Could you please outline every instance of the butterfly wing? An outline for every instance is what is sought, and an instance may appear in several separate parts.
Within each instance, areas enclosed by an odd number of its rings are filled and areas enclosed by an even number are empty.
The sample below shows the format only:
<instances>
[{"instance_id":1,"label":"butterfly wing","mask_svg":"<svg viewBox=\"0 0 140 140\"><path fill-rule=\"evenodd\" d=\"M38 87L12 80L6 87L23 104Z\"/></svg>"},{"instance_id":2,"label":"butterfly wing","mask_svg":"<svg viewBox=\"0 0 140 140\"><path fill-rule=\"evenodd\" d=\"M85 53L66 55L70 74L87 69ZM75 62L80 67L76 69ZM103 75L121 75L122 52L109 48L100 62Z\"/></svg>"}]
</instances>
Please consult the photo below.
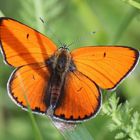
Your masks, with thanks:
<instances>
[{"instance_id":1,"label":"butterfly wing","mask_svg":"<svg viewBox=\"0 0 140 140\"><path fill-rule=\"evenodd\" d=\"M100 87L104 89L111 89L115 88L122 79L128 75L135 66L137 63L139 56L139 52L136 50L132 48L120 46L106 46L102 47L98 46L99 47L85 47L74 50L71 54L75 65L76 65L77 70L92 80Z\"/></svg>"},{"instance_id":2,"label":"butterfly wing","mask_svg":"<svg viewBox=\"0 0 140 140\"><path fill-rule=\"evenodd\" d=\"M40 62L43 62L53 54L56 49L56 47L54 43L48 38L43 35L37 31L15 20L8 18L0 18L0 37L1 47L4 57L6 63L8 64L16 67L21 66L28 64Z\"/></svg>"},{"instance_id":3,"label":"butterfly wing","mask_svg":"<svg viewBox=\"0 0 140 140\"><path fill-rule=\"evenodd\" d=\"M64 93L62 93L63 95L59 104L56 108L54 112L54 114L55 118L71 122L79 122L90 118L94 116L98 111L100 107L101 101L101 96L99 88L97 87L95 83L79 72L77 71L73 71L75 72L69 72L66 78L66 79L64 87Z\"/></svg>"},{"instance_id":4,"label":"butterfly wing","mask_svg":"<svg viewBox=\"0 0 140 140\"><path fill-rule=\"evenodd\" d=\"M12 74L9 80L8 85L8 89L10 97L12 98L15 103L25 109L27 108L27 105L29 105L32 111L41 113L45 113L47 109L47 107L44 101L44 100L46 97L46 91L48 83L49 75L50 75L48 70L46 66L42 65L35 64L31 64L31 65L24 66L16 69Z\"/></svg>"}]
</instances>

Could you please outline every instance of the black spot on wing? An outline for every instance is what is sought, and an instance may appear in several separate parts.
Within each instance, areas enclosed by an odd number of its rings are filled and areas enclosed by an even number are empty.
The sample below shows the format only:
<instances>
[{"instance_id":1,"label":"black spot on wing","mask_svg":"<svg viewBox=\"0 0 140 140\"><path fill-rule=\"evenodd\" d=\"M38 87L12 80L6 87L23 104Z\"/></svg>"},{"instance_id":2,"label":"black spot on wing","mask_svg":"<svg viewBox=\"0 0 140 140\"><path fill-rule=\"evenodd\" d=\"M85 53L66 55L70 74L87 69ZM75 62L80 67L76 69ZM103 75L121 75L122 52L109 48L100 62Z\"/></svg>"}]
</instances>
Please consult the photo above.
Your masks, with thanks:
<instances>
[{"instance_id":1,"label":"black spot on wing","mask_svg":"<svg viewBox=\"0 0 140 140\"><path fill-rule=\"evenodd\" d=\"M35 76L33 74L32 76L33 80L35 80Z\"/></svg>"},{"instance_id":2,"label":"black spot on wing","mask_svg":"<svg viewBox=\"0 0 140 140\"><path fill-rule=\"evenodd\" d=\"M29 38L29 34L27 34L26 36L27 40Z\"/></svg>"},{"instance_id":3,"label":"black spot on wing","mask_svg":"<svg viewBox=\"0 0 140 140\"><path fill-rule=\"evenodd\" d=\"M103 57L106 57L106 52L104 52Z\"/></svg>"},{"instance_id":4,"label":"black spot on wing","mask_svg":"<svg viewBox=\"0 0 140 140\"><path fill-rule=\"evenodd\" d=\"M38 112L42 112L41 111L39 107L35 107L34 111Z\"/></svg>"},{"instance_id":5,"label":"black spot on wing","mask_svg":"<svg viewBox=\"0 0 140 140\"><path fill-rule=\"evenodd\" d=\"M71 121L72 120L74 119L72 114L70 117Z\"/></svg>"},{"instance_id":6,"label":"black spot on wing","mask_svg":"<svg viewBox=\"0 0 140 140\"><path fill-rule=\"evenodd\" d=\"M64 114L60 114L60 117L64 119L65 117L65 115Z\"/></svg>"},{"instance_id":7,"label":"black spot on wing","mask_svg":"<svg viewBox=\"0 0 140 140\"><path fill-rule=\"evenodd\" d=\"M81 91L83 87L81 87L76 91L79 92Z\"/></svg>"}]
</instances>

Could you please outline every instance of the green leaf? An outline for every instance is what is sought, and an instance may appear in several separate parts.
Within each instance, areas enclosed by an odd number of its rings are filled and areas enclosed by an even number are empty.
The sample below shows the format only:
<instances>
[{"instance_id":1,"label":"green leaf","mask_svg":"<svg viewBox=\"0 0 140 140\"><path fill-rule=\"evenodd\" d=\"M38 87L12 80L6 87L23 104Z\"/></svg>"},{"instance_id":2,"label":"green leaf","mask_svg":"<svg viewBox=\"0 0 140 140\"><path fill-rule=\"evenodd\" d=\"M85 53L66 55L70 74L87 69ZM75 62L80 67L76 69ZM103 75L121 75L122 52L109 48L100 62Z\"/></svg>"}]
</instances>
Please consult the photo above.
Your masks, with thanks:
<instances>
[{"instance_id":1,"label":"green leaf","mask_svg":"<svg viewBox=\"0 0 140 140\"><path fill-rule=\"evenodd\" d=\"M118 133L115 137L115 139L121 139L125 138L126 135L122 132Z\"/></svg>"},{"instance_id":2,"label":"green leaf","mask_svg":"<svg viewBox=\"0 0 140 140\"><path fill-rule=\"evenodd\" d=\"M108 102L107 100L103 105L103 107L102 114L107 115L111 118L111 121L108 127L110 130L111 131L118 131L118 133L116 133L114 138L117 139L125 139L136 140L140 139L140 116L138 112L133 112L134 109L130 106L129 102L127 101L123 104L119 104L119 100L113 92L110 98L109 96ZM106 103L107 102L109 103ZM105 108L107 109L104 109Z\"/></svg>"},{"instance_id":3,"label":"green leaf","mask_svg":"<svg viewBox=\"0 0 140 140\"><path fill-rule=\"evenodd\" d=\"M136 8L140 9L140 3L139 3L134 0L121 0L127 3Z\"/></svg>"}]
</instances>

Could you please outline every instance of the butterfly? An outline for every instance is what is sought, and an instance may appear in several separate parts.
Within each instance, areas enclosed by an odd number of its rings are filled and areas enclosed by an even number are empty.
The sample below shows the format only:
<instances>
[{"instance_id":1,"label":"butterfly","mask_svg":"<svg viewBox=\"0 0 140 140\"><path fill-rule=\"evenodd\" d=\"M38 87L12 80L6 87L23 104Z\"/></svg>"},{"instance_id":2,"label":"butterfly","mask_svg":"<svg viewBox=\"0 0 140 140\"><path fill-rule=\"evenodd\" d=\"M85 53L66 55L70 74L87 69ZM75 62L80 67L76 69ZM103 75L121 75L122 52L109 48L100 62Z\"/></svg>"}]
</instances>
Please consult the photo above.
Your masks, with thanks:
<instances>
[{"instance_id":1,"label":"butterfly","mask_svg":"<svg viewBox=\"0 0 140 140\"><path fill-rule=\"evenodd\" d=\"M59 48L47 37L35 30L30 27L15 20L10 18L2 17L0 20L0 37L1 51L3 55L5 63L15 68L8 81L7 87L9 95L15 103L24 109L27 110L28 103L33 113L51 114L52 118L62 121L71 122L81 122L87 120L96 116L100 109L102 100L101 95L101 90L99 89L111 90L115 89L122 80L133 70L137 63L139 58L139 51L133 48L128 47L124 46L87 46L78 48L70 52L68 48L68 45L64 44Z\"/></svg>"}]
</instances>

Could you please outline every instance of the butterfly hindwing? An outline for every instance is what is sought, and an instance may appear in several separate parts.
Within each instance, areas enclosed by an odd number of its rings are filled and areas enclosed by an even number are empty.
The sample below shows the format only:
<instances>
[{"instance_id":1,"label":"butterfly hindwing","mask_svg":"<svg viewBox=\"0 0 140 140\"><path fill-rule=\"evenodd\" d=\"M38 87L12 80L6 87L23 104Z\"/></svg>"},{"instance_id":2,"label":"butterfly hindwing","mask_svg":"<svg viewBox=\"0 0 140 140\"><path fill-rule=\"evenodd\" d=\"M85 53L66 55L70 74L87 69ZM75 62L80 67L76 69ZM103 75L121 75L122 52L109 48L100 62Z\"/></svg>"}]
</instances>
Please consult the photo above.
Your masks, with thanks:
<instances>
[{"instance_id":1,"label":"butterfly hindwing","mask_svg":"<svg viewBox=\"0 0 140 140\"><path fill-rule=\"evenodd\" d=\"M56 47L54 43L48 38L43 35L37 31L15 20L8 18L0 18L0 35L1 49L4 56L5 62L15 67L33 63L43 62L47 59L53 54L56 49Z\"/></svg>"},{"instance_id":2,"label":"butterfly hindwing","mask_svg":"<svg viewBox=\"0 0 140 140\"><path fill-rule=\"evenodd\" d=\"M59 119L71 122L79 122L90 118L94 116L98 111L100 107L101 101L101 96L99 88L97 87L95 83L90 80L78 71L73 71L75 72L69 72L66 78L65 84L64 87L64 92L60 103L56 108L54 112L54 116Z\"/></svg>"},{"instance_id":3,"label":"butterfly hindwing","mask_svg":"<svg viewBox=\"0 0 140 140\"><path fill-rule=\"evenodd\" d=\"M139 55L139 52L136 50L132 48L120 46L98 46L96 47L92 46L90 47L85 47L77 49L71 52L72 58L77 69L79 71L95 82L100 88L107 89L111 89L115 88L122 79L128 75L135 66L137 63Z\"/></svg>"},{"instance_id":4,"label":"butterfly hindwing","mask_svg":"<svg viewBox=\"0 0 140 140\"><path fill-rule=\"evenodd\" d=\"M32 64L30 65L21 67L16 69L12 74L10 80L9 78L8 87L10 97L14 100L15 103L22 107L26 109L28 104L29 104L30 107L32 111L41 113L45 113L47 109L47 107L44 101L44 100L46 97L46 91L48 83L49 75L50 75L48 70L46 66L45 68L44 65Z\"/></svg>"}]
</instances>

